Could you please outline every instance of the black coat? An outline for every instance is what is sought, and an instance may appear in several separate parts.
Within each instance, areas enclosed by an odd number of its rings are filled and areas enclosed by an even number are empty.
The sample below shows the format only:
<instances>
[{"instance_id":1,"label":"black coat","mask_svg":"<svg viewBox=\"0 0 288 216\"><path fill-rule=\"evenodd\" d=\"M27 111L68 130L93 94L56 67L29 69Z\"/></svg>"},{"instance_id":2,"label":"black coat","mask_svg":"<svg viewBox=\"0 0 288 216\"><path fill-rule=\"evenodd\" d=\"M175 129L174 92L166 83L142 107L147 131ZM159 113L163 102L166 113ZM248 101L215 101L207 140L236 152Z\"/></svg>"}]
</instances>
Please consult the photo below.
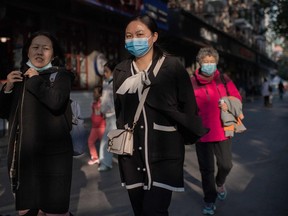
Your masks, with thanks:
<instances>
[{"instance_id":1,"label":"black coat","mask_svg":"<svg viewBox=\"0 0 288 216\"><path fill-rule=\"evenodd\" d=\"M72 154L73 150L70 133L71 109L68 105L70 94L72 78L71 74L62 69L62 71L51 69L46 71L40 72L40 76L34 76L30 78L25 78L23 82L15 84L13 92L9 94L5 94L3 88L0 93L0 117L8 119L9 127L8 169L16 200L16 209L41 209L45 212L54 213L63 213L67 212L69 207L70 191L72 172ZM56 78L53 84L49 81L50 73L58 71Z\"/></svg>"},{"instance_id":2,"label":"black coat","mask_svg":"<svg viewBox=\"0 0 288 216\"><path fill-rule=\"evenodd\" d=\"M168 55L155 78L151 69L148 76L151 82L151 85L144 106L144 110L141 115L134 132L134 152L132 157L128 156L119 156L119 165L122 182L129 189L140 186L149 189L152 185L165 188L174 191L183 191L183 167L185 150L184 145L189 142L193 143L208 131L203 127L201 119L197 116L197 107L193 89L188 73L177 58ZM125 123L131 125L139 102L138 93L120 95L115 93L126 78L132 75L131 70L131 66L132 60L125 60L118 65L113 72L115 107L118 128L124 128ZM154 59L151 68L152 70L157 62Z\"/></svg>"}]
</instances>

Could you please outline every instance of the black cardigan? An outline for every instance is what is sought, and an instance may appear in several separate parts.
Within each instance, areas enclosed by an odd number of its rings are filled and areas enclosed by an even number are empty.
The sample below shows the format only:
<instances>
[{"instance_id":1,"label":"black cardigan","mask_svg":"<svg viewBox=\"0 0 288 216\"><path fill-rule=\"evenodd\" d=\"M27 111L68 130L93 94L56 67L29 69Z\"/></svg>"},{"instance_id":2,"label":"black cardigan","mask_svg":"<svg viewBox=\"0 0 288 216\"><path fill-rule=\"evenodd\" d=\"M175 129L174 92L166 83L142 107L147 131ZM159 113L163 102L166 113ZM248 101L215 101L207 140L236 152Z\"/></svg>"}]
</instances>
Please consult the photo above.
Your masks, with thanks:
<instances>
[{"instance_id":1,"label":"black cardigan","mask_svg":"<svg viewBox=\"0 0 288 216\"><path fill-rule=\"evenodd\" d=\"M73 150L70 133L70 129L65 114L69 108L69 102L71 87L71 83L73 79L72 73L54 68L39 73L39 76L34 76L30 78L25 78L23 82L14 84L13 93L5 94L3 88L0 92L0 117L8 119L9 123L8 164L8 172L10 173L11 166L15 164L15 174L9 178L14 186L14 190L16 197L16 209L42 209L43 211L59 213L68 211L70 190L72 171L72 156ZM56 79L52 86L49 80L50 73L58 71ZM16 148L15 163L13 164L13 152ZM63 202L58 202L60 198ZM50 196L52 192L54 195Z\"/></svg>"},{"instance_id":2,"label":"black cardigan","mask_svg":"<svg viewBox=\"0 0 288 216\"><path fill-rule=\"evenodd\" d=\"M152 185L161 187L175 191L183 191L183 167L185 150L184 145L188 142L194 142L207 132L197 114L197 107L193 89L188 73L176 57L167 56L164 61L156 77L154 75L152 71L156 63L154 59L148 76L151 82L150 88L144 106L144 112L142 112L134 132L134 153L132 157L123 156L119 156L119 166L122 183L129 189L143 185L148 190ZM113 71L115 108L118 128L123 128L127 124L131 127L136 109L139 103L138 93L120 95L115 93L127 77L131 76L131 59L123 61Z\"/></svg>"}]
</instances>

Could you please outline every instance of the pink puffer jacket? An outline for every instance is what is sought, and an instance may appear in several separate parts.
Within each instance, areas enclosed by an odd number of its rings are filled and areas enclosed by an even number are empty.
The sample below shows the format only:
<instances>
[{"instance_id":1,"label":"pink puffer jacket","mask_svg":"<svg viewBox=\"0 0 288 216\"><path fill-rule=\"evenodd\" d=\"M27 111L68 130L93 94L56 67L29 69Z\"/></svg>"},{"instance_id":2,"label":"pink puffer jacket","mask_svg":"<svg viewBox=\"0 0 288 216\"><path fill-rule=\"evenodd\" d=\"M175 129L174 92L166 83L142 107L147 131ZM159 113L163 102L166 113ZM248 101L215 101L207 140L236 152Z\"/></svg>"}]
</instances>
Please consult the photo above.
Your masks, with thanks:
<instances>
[{"instance_id":1,"label":"pink puffer jacket","mask_svg":"<svg viewBox=\"0 0 288 216\"><path fill-rule=\"evenodd\" d=\"M212 142L223 141L229 138L225 137L224 130L221 121L220 113L220 109L218 106L219 99L227 95L225 86L220 76L220 72L217 70L214 74L213 79L206 79L199 74L199 70L196 70L194 74L191 78L191 80L194 90L199 111L199 115L200 115L203 121L204 127L208 128L211 130L199 140L202 142ZM223 75L226 81L226 85L230 95L242 100L240 94L235 85L227 75Z\"/></svg>"}]
</instances>

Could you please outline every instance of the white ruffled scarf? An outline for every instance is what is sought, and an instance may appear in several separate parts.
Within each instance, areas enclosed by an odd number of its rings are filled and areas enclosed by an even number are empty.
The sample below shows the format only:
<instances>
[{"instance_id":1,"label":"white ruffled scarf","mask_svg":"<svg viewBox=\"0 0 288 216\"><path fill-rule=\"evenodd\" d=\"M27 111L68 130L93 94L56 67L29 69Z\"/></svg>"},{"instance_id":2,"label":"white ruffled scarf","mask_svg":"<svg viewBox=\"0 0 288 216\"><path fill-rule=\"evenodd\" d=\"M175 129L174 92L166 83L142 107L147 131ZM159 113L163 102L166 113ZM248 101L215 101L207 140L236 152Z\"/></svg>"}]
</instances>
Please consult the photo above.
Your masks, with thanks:
<instances>
[{"instance_id":1,"label":"white ruffled scarf","mask_svg":"<svg viewBox=\"0 0 288 216\"><path fill-rule=\"evenodd\" d=\"M119 88L116 93L119 94L124 95L128 90L128 94L136 93L137 91L137 89L139 93L143 88L144 84L146 85L150 85L151 83L148 77L148 73L147 72L151 66L152 64L152 60L150 63L146 69L147 70L140 71L135 62L133 61L131 65L131 73L135 75L133 75L131 76L126 79ZM134 68L137 74L134 74L133 66Z\"/></svg>"}]
</instances>

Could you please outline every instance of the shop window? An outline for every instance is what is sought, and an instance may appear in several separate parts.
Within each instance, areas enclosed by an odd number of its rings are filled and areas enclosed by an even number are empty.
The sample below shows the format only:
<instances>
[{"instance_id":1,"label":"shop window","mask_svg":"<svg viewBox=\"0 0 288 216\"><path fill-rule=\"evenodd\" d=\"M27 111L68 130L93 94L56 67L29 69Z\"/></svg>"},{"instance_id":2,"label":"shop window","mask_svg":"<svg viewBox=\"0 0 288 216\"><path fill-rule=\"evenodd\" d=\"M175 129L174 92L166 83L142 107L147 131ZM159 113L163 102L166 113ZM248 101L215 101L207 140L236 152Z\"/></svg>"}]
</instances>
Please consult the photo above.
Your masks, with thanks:
<instances>
[{"instance_id":1,"label":"shop window","mask_svg":"<svg viewBox=\"0 0 288 216\"><path fill-rule=\"evenodd\" d=\"M29 35L37 29L38 29L40 17L36 13L20 8L9 6L3 6L0 10L1 15L0 18L0 80L6 79L7 75L13 70L19 70L21 65L22 57L22 49L24 41L26 41Z\"/></svg>"},{"instance_id":2,"label":"shop window","mask_svg":"<svg viewBox=\"0 0 288 216\"><path fill-rule=\"evenodd\" d=\"M73 85L73 89L87 89L88 87L88 79L87 58L85 55L81 54L73 54L70 53L66 54L66 69L74 73L75 77L75 79Z\"/></svg>"},{"instance_id":3,"label":"shop window","mask_svg":"<svg viewBox=\"0 0 288 216\"><path fill-rule=\"evenodd\" d=\"M58 38L61 45L64 50L66 59L66 68L75 74L75 79L73 85L73 89L87 89L88 74L87 69L87 59L84 53L88 52L87 51L87 45L86 47L87 40L86 25L82 22L73 21L68 19L60 19L57 33Z\"/></svg>"}]
</instances>

